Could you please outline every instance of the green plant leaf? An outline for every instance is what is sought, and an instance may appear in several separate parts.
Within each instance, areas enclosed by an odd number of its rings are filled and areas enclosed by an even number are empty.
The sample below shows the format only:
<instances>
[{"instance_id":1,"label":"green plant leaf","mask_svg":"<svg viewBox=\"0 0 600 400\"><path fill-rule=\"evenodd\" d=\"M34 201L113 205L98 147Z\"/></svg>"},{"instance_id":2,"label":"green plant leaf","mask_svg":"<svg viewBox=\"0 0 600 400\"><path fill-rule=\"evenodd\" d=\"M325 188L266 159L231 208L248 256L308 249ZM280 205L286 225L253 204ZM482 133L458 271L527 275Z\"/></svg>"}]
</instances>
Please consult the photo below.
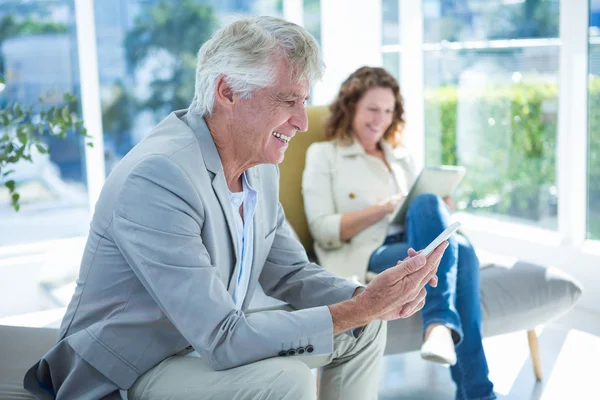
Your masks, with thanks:
<instances>
[{"instance_id":1,"label":"green plant leaf","mask_svg":"<svg viewBox=\"0 0 600 400\"><path fill-rule=\"evenodd\" d=\"M40 152L42 154L47 154L48 152L48 148L41 144L36 144L36 147L39 153Z\"/></svg>"},{"instance_id":2,"label":"green plant leaf","mask_svg":"<svg viewBox=\"0 0 600 400\"><path fill-rule=\"evenodd\" d=\"M22 118L24 115L24 113L20 104L16 102L15 103L13 107L13 112L15 116L16 119Z\"/></svg>"},{"instance_id":3,"label":"green plant leaf","mask_svg":"<svg viewBox=\"0 0 600 400\"><path fill-rule=\"evenodd\" d=\"M4 183L5 187L8 188L9 192L14 192L15 188L15 182L14 180L10 180Z\"/></svg>"},{"instance_id":4,"label":"green plant leaf","mask_svg":"<svg viewBox=\"0 0 600 400\"><path fill-rule=\"evenodd\" d=\"M64 93L63 97L64 101L69 103L73 103L77 101L77 97L72 94L68 93Z\"/></svg>"},{"instance_id":5,"label":"green plant leaf","mask_svg":"<svg viewBox=\"0 0 600 400\"><path fill-rule=\"evenodd\" d=\"M12 197L13 204L18 202L20 198L20 197L19 193L14 193L13 192Z\"/></svg>"},{"instance_id":6,"label":"green plant leaf","mask_svg":"<svg viewBox=\"0 0 600 400\"><path fill-rule=\"evenodd\" d=\"M92 142L88 142L87 145L88 146L91 148L94 148L94 146Z\"/></svg>"},{"instance_id":7,"label":"green plant leaf","mask_svg":"<svg viewBox=\"0 0 600 400\"><path fill-rule=\"evenodd\" d=\"M15 170L9 170L5 172L4 172L2 176L5 177L6 177L11 174L15 172Z\"/></svg>"},{"instance_id":8,"label":"green plant leaf","mask_svg":"<svg viewBox=\"0 0 600 400\"><path fill-rule=\"evenodd\" d=\"M20 143L22 143L24 146L27 142L28 138L27 132L26 125L21 125L17 130L17 137Z\"/></svg>"},{"instance_id":9,"label":"green plant leaf","mask_svg":"<svg viewBox=\"0 0 600 400\"><path fill-rule=\"evenodd\" d=\"M70 125L72 123L72 119L70 113L70 111L68 106L66 106L62 108L61 113L62 118L65 123Z\"/></svg>"}]
</instances>

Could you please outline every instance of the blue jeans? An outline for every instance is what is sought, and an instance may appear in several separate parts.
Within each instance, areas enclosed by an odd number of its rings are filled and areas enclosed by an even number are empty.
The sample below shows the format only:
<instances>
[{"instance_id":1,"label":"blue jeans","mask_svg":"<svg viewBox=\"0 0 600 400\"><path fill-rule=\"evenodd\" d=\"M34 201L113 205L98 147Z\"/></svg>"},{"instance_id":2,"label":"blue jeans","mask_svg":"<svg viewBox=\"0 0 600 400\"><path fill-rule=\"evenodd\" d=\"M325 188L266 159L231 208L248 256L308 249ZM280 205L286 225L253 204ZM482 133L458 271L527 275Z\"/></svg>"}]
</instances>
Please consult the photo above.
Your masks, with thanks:
<instances>
[{"instance_id":1,"label":"blue jeans","mask_svg":"<svg viewBox=\"0 0 600 400\"><path fill-rule=\"evenodd\" d=\"M488 367L482 343L481 324L479 261L471 244L463 235L455 234L449 240L449 245L445 252L438 269L438 284L436 288L426 285L427 293L426 302L421 312L424 324L423 329L434 323L440 323L450 328L456 345L457 363L450 368L452 377L457 387L456 399L462 400L483 399L496 399L491 382L488 377ZM450 211L442 199L434 195L427 194L416 197L411 203L407 213L404 233L388 236L383 245L374 251L369 262L369 271L379 273L395 265L397 261L407 257L407 251L411 247L417 250L423 249L449 225L451 220Z\"/></svg>"}]
</instances>

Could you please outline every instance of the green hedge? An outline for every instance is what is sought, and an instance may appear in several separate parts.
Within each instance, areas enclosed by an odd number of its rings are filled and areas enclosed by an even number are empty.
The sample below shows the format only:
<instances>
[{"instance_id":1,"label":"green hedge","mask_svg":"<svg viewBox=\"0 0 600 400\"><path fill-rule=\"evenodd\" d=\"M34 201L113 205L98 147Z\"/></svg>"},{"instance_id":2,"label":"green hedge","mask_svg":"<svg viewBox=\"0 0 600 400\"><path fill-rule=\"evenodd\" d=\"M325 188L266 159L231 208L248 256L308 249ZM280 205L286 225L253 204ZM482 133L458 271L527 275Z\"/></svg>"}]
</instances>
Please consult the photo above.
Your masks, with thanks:
<instances>
[{"instance_id":1,"label":"green hedge","mask_svg":"<svg viewBox=\"0 0 600 400\"><path fill-rule=\"evenodd\" d=\"M453 86L448 86L425 90L426 163L430 165L442 164L467 166L468 170L467 176L457 191L457 202L471 211L484 211L519 217L536 221L556 215L556 143L557 131L558 85L540 82L540 84L517 84L510 86L488 86L475 89L463 89ZM600 239L600 78L592 78L590 82L590 146L589 169L590 235Z\"/></svg>"}]
</instances>

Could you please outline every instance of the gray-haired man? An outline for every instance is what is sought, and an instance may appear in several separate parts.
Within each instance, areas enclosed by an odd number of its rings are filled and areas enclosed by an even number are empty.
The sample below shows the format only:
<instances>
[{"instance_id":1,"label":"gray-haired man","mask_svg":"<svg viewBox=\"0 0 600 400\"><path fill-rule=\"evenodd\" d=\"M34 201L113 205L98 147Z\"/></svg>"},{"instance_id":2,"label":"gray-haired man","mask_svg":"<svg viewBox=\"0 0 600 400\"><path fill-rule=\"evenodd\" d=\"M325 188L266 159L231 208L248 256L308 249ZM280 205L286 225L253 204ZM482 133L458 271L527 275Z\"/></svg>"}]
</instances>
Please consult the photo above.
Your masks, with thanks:
<instances>
[{"instance_id":1,"label":"gray-haired man","mask_svg":"<svg viewBox=\"0 0 600 400\"><path fill-rule=\"evenodd\" d=\"M436 269L445 244L426 260L416 254L380 275L364 288L335 276L308 261L301 245L294 239L278 200L278 165L295 133L308 129L304 105L311 81L320 78L322 67L315 41L303 28L276 18L258 17L237 21L217 32L199 51L195 96L189 110L174 112L166 118L118 164L108 178L96 206L74 296L62 323L58 343L25 375L25 387L40 397L63 399L129 398L140 399L314 399L316 395L309 368L322 366L321 399L367 399L376 397L380 363L385 341L385 320L409 316L423 306L426 282L435 283ZM296 311L247 312L250 299L259 283L266 294L289 303Z\"/></svg>"}]
</instances>

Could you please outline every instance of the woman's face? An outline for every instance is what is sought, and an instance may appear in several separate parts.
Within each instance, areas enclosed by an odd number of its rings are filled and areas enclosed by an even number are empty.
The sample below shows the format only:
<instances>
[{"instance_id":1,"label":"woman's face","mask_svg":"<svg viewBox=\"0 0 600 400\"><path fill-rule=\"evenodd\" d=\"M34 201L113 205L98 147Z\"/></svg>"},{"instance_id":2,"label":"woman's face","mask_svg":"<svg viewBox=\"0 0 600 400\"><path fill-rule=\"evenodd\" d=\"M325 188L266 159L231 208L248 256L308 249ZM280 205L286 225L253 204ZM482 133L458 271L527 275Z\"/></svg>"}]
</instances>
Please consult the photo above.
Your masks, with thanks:
<instances>
[{"instance_id":1,"label":"woman's face","mask_svg":"<svg viewBox=\"0 0 600 400\"><path fill-rule=\"evenodd\" d=\"M377 87L373 87L364 94L357 104L355 113L352 125L353 133L358 141L367 149L372 148L381 140L386 131L392 123L395 105L395 97L392 90L388 88Z\"/></svg>"}]
</instances>

